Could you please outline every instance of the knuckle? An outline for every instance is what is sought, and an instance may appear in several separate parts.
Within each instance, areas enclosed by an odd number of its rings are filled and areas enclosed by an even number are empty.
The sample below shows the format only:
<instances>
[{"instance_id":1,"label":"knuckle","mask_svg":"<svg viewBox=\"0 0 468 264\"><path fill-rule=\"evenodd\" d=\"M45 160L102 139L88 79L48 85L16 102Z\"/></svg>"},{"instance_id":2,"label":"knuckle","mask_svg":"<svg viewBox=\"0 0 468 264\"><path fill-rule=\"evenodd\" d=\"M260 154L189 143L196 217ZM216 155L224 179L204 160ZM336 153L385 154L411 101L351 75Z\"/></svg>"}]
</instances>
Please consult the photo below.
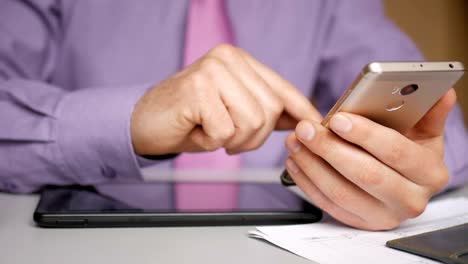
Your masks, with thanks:
<instances>
[{"instance_id":1,"label":"knuckle","mask_svg":"<svg viewBox=\"0 0 468 264\"><path fill-rule=\"evenodd\" d=\"M270 112L276 117L280 116L284 109L284 105L282 101L278 99L274 99L276 100L272 100L272 102L269 106Z\"/></svg>"},{"instance_id":2,"label":"knuckle","mask_svg":"<svg viewBox=\"0 0 468 264\"><path fill-rule=\"evenodd\" d=\"M222 147L222 141L215 139L211 138L207 140L206 140L202 146L203 150L211 152L212 151L214 151Z\"/></svg>"},{"instance_id":3,"label":"knuckle","mask_svg":"<svg viewBox=\"0 0 468 264\"><path fill-rule=\"evenodd\" d=\"M186 88L189 89L194 92L203 92L205 87L207 87L206 83L206 79L204 75L200 72L198 71L193 73L188 76L182 81L182 85Z\"/></svg>"},{"instance_id":4,"label":"knuckle","mask_svg":"<svg viewBox=\"0 0 468 264\"><path fill-rule=\"evenodd\" d=\"M449 178L449 173L448 168L444 165L442 169L438 170L436 171L438 171L433 177L433 182L432 184L435 190L435 192L437 192L441 190L448 184Z\"/></svg>"},{"instance_id":5,"label":"knuckle","mask_svg":"<svg viewBox=\"0 0 468 264\"><path fill-rule=\"evenodd\" d=\"M216 144L212 143L207 143L207 144L203 146L203 150L208 152L212 152L217 150L219 148Z\"/></svg>"},{"instance_id":6,"label":"knuckle","mask_svg":"<svg viewBox=\"0 0 468 264\"><path fill-rule=\"evenodd\" d=\"M227 149L231 152L240 152L244 149L241 148L243 142L241 142L238 135L236 134L235 136L228 140L226 142L224 146Z\"/></svg>"},{"instance_id":7,"label":"knuckle","mask_svg":"<svg viewBox=\"0 0 468 264\"><path fill-rule=\"evenodd\" d=\"M386 153L384 155L384 160L389 164L398 164L400 161L405 160L404 154L405 156L405 150L401 145L397 144L393 144L390 146L390 150Z\"/></svg>"},{"instance_id":8,"label":"knuckle","mask_svg":"<svg viewBox=\"0 0 468 264\"><path fill-rule=\"evenodd\" d=\"M368 162L363 165L361 169L358 170L357 178L358 182L365 186L375 186L381 184L383 180L385 177L383 170L377 165L370 162Z\"/></svg>"},{"instance_id":9,"label":"knuckle","mask_svg":"<svg viewBox=\"0 0 468 264\"><path fill-rule=\"evenodd\" d=\"M217 70L221 65L221 61L218 61L220 60L216 58L211 56L206 56L208 57L204 57L200 62L200 68L202 71L203 72L213 73L217 71Z\"/></svg>"},{"instance_id":10,"label":"knuckle","mask_svg":"<svg viewBox=\"0 0 468 264\"><path fill-rule=\"evenodd\" d=\"M216 132L216 133L211 134L209 138L211 143L210 144L216 146L214 147L219 147L224 146L225 143L234 135L235 131L234 127L230 126L221 126Z\"/></svg>"},{"instance_id":11,"label":"knuckle","mask_svg":"<svg viewBox=\"0 0 468 264\"><path fill-rule=\"evenodd\" d=\"M232 126L224 126L223 128L219 130L219 140L223 141L224 142L228 140L234 136L235 134L235 128Z\"/></svg>"},{"instance_id":12,"label":"knuckle","mask_svg":"<svg viewBox=\"0 0 468 264\"><path fill-rule=\"evenodd\" d=\"M335 186L331 188L329 194L329 199L335 203L335 204L342 205L348 201L350 197L350 195L349 190L348 190L345 188L337 186Z\"/></svg>"},{"instance_id":13,"label":"knuckle","mask_svg":"<svg viewBox=\"0 0 468 264\"><path fill-rule=\"evenodd\" d=\"M210 51L210 54L219 58L222 58L227 59L233 57L237 52L236 48L234 46L227 44L221 44L217 46Z\"/></svg>"},{"instance_id":14,"label":"knuckle","mask_svg":"<svg viewBox=\"0 0 468 264\"><path fill-rule=\"evenodd\" d=\"M251 117L249 120L249 128L256 131L260 129L265 125L266 121L263 115L254 115L254 117Z\"/></svg>"},{"instance_id":15,"label":"knuckle","mask_svg":"<svg viewBox=\"0 0 468 264\"><path fill-rule=\"evenodd\" d=\"M422 214L426 208L427 202L425 199L413 199L405 204L405 209L403 210L407 213L405 214L411 218L412 218L416 217Z\"/></svg>"}]
</instances>

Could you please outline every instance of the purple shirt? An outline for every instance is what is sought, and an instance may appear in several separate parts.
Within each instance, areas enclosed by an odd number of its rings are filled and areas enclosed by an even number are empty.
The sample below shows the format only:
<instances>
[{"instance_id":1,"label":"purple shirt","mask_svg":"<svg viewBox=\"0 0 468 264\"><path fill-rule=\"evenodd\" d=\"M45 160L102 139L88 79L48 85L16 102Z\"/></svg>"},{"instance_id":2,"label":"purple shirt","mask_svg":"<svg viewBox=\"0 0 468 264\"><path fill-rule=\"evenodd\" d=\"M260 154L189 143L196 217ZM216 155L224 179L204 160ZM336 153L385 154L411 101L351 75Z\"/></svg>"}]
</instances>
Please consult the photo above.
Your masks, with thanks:
<instances>
[{"instance_id":1,"label":"purple shirt","mask_svg":"<svg viewBox=\"0 0 468 264\"><path fill-rule=\"evenodd\" d=\"M140 167L150 163L136 156L132 148L130 133L130 117L135 104L146 90L181 69L185 26L188 1L142 0L138 1L98 0L42 0L32 1L0 0L0 189L13 192L31 192L46 184L95 184L108 182L113 179L140 179ZM227 9L236 44L289 80L306 95L315 98L316 106L325 114L366 63L373 61L421 60L421 56L412 42L385 18L381 3L375 0L345 1L321 0L273 1L228 0ZM458 106L451 114L447 123L445 157L450 170L450 186L458 185L468 180L468 139ZM284 145L284 139L288 132L274 132L260 149L242 154L243 167L282 167L287 155ZM158 162L157 167L169 168L172 160Z\"/></svg>"}]
</instances>

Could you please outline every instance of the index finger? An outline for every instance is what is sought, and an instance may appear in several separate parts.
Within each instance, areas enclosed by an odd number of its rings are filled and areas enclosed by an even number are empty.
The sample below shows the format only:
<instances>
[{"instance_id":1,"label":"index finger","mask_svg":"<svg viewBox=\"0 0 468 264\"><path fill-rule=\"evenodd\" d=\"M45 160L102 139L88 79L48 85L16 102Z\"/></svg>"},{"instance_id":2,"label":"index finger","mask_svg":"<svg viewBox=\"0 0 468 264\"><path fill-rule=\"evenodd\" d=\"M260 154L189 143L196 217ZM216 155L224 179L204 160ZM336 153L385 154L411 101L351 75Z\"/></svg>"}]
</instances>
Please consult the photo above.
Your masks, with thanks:
<instances>
[{"instance_id":1,"label":"index finger","mask_svg":"<svg viewBox=\"0 0 468 264\"><path fill-rule=\"evenodd\" d=\"M251 67L264 79L277 95L284 103L285 110L290 116L299 121L306 119L313 120L319 122L323 119L319 111L315 108L307 97L306 97L288 81L283 78L273 70L255 59L246 52L241 49L238 49L240 53Z\"/></svg>"}]
</instances>

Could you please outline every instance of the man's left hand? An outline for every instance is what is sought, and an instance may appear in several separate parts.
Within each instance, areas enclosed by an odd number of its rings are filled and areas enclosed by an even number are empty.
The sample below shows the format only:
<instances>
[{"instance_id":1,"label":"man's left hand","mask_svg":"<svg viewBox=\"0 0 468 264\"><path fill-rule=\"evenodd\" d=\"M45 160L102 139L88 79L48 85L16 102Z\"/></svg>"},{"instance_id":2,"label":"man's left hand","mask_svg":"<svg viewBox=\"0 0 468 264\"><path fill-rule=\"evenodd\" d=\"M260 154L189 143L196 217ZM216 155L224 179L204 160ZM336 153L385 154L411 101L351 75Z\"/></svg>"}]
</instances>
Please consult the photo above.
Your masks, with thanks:
<instances>
[{"instance_id":1,"label":"man's left hand","mask_svg":"<svg viewBox=\"0 0 468 264\"><path fill-rule=\"evenodd\" d=\"M316 205L341 222L361 229L374 230L385 230L395 228L406 219L416 217L422 213L431 197L442 190L448 181L448 170L444 162L444 133L445 121L456 100L455 91L451 88L412 129L403 135L396 131L378 124L364 117L347 113L338 113L333 116L329 124L330 129L325 128L317 122L304 120L297 125L295 132L288 136L286 143L290 156L286 162L288 171L296 183L312 201Z\"/></svg>"}]
</instances>

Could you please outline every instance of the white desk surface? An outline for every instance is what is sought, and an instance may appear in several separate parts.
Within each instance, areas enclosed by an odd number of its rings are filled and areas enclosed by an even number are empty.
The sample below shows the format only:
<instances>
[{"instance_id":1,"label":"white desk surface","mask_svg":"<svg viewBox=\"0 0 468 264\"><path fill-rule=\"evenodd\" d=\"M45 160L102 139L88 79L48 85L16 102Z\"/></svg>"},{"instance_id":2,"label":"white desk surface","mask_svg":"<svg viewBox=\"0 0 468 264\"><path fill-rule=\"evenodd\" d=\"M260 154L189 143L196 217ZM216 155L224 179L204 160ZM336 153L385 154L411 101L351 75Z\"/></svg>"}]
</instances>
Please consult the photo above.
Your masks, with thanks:
<instances>
[{"instance_id":1,"label":"white desk surface","mask_svg":"<svg viewBox=\"0 0 468 264\"><path fill-rule=\"evenodd\" d=\"M39 197L35 195L16 195L0 193L0 263L7 264L26 263L30 264L43 263L51 264L56 263L115 263L235 263L313 263L300 257L259 240L255 240L247 237L246 232L254 228L252 226L234 227L204 227L182 228L124 228L102 229L46 229L36 227L32 220L32 214ZM467 187L440 197L468 196L468 185Z\"/></svg>"}]
</instances>

